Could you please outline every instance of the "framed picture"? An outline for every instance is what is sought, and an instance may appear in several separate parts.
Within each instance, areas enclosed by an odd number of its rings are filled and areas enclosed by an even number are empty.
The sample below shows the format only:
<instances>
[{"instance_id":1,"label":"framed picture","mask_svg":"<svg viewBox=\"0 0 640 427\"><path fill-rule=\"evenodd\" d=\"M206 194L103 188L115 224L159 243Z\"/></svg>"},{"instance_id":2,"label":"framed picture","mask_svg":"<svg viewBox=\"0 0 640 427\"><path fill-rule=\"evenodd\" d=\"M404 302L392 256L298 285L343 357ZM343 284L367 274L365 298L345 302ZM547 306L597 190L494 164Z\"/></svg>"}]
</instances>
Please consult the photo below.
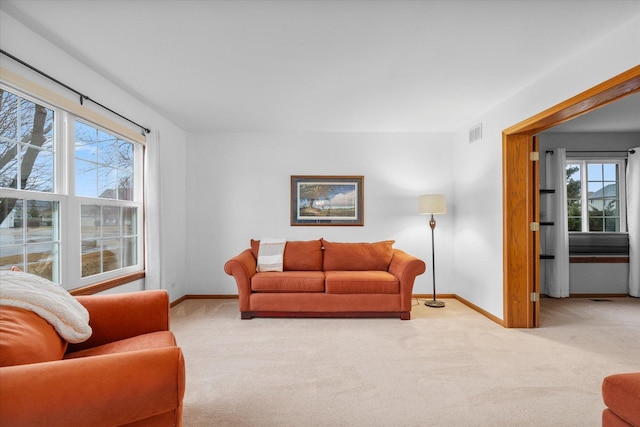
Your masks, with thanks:
<instances>
[{"instance_id":1,"label":"framed picture","mask_svg":"<svg viewBox=\"0 0 640 427\"><path fill-rule=\"evenodd\" d=\"M364 201L363 176L291 176L291 226L306 225L341 225L364 226Z\"/></svg>"}]
</instances>

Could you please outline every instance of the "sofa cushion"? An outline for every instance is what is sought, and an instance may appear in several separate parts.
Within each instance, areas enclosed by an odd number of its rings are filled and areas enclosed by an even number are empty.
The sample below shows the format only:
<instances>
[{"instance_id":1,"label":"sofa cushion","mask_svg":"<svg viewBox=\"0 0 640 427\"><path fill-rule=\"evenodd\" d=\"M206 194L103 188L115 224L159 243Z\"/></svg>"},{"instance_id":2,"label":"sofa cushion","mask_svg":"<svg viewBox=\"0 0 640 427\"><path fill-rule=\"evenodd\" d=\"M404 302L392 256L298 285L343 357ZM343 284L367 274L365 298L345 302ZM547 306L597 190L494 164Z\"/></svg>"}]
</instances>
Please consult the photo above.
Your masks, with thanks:
<instances>
[{"instance_id":1,"label":"sofa cushion","mask_svg":"<svg viewBox=\"0 0 640 427\"><path fill-rule=\"evenodd\" d=\"M283 272L272 272L256 273L251 279L251 288L252 292L323 292L324 288L325 274L320 271L288 271Z\"/></svg>"},{"instance_id":2,"label":"sofa cushion","mask_svg":"<svg viewBox=\"0 0 640 427\"><path fill-rule=\"evenodd\" d=\"M323 259L322 242L319 240L301 241L287 241L285 247L284 254L283 267L284 271L322 271L323 267ZM257 260L260 244L260 240L255 240L251 239L251 252Z\"/></svg>"},{"instance_id":3,"label":"sofa cushion","mask_svg":"<svg viewBox=\"0 0 640 427\"><path fill-rule=\"evenodd\" d=\"M172 347L177 345L175 337L171 331L158 331L139 335L129 338L70 353L64 356L65 359L69 359L119 353L165 347Z\"/></svg>"},{"instance_id":4,"label":"sofa cushion","mask_svg":"<svg viewBox=\"0 0 640 427\"><path fill-rule=\"evenodd\" d=\"M326 293L331 294L398 294L400 291L399 279L390 273L383 271L326 271Z\"/></svg>"},{"instance_id":5,"label":"sofa cushion","mask_svg":"<svg viewBox=\"0 0 640 427\"><path fill-rule=\"evenodd\" d=\"M393 255L393 240L382 241L373 243L350 243L332 242L322 239L322 243L324 248L324 260L323 267L324 271L338 270L349 271L357 271L372 270L387 271Z\"/></svg>"},{"instance_id":6,"label":"sofa cushion","mask_svg":"<svg viewBox=\"0 0 640 427\"><path fill-rule=\"evenodd\" d=\"M67 342L61 338L52 325L35 313L29 310L17 307L7 306L0 306L0 366L9 366L36 363L62 359L67 347Z\"/></svg>"}]
</instances>

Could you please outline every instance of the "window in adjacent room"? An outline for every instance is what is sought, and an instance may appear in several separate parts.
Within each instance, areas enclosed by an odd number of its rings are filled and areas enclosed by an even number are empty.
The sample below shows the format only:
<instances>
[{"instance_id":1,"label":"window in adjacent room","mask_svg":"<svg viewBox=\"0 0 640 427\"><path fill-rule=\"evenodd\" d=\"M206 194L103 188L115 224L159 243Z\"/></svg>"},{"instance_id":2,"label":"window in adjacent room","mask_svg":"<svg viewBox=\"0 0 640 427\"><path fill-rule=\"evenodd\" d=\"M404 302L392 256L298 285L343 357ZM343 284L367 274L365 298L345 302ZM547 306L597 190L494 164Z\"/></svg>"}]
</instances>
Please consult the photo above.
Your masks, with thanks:
<instances>
[{"instance_id":1,"label":"window in adjacent room","mask_svg":"<svg viewBox=\"0 0 640 427\"><path fill-rule=\"evenodd\" d=\"M626 232L625 177L625 160L613 160L593 159L583 160L573 159L566 162L568 227L570 232Z\"/></svg>"}]
</instances>

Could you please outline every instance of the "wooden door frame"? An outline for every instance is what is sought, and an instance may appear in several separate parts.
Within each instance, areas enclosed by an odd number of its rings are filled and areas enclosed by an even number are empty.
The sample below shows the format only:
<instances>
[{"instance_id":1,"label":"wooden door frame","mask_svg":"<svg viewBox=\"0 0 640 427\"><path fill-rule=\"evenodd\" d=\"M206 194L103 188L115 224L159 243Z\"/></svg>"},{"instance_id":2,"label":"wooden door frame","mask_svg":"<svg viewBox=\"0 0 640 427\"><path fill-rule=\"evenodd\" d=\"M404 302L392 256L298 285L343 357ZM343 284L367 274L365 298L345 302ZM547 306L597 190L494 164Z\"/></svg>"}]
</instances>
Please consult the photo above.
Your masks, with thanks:
<instances>
[{"instance_id":1,"label":"wooden door frame","mask_svg":"<svg viewBox=\"0 0 640 427\"><path fill-rule=\"evenodd\" d=\"M640 91L640 64L600 84L504 130L502 140L503 159L502 163L503 171L503 326L511 328L528 328L535 327L534 317L535 307L531 300L531 293L535 291L534 270L536 265L538 233L530 231L530 223L535 221L533 206L534 201L533 168L530 156L533 146L533 136L552 127L594 110L629 95Z\"/></svg>"}]
</instances>

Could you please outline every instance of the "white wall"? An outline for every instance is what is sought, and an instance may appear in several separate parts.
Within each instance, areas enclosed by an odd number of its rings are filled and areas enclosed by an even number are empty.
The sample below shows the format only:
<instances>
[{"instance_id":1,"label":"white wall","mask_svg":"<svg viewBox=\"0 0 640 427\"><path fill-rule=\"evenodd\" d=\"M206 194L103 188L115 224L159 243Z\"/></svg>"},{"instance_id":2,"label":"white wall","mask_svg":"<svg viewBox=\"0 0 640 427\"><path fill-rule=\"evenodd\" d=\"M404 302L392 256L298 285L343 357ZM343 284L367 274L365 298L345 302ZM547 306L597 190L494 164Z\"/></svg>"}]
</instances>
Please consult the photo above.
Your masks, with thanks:
<instances>
[{"instance_id":1,"label":"white wall","mask_svg":"<svg viewBox=\"0 0 640 427\"><path fill-rule=\"evenodd\" d=\"M452 136L448 134L398 133L214 133L190 135L188 142L188 264L189 294L238 294L234 279L223 272L225 261L249 247L250 238L283 237L289 240L323 239L350 242L395 239L395 247L426 260L428 271L417 278L414 293L431 293L431 244L427 218L417 214L417 199L420 194L443 192L452 200L453 180ZM364 175L364 226L290 226L290 179L291 175ZM437 217L436 240L436 265L438 292L456 293L456 285L453 280L453 265L452 228L455 206L449 205L450 213Z\"/></svg>"},{"instance_id":2,"label":"white wall","mask_svg":"<svg viewBox=\"0 0 640 427\"><path fill-rule=\"evenodd\" d=\"M503 130L582 92L635 66L640 64L640 17L636 17L600 41L568 58L566 62L478 118L457 133L454 138L456 214L454 232L455 262L455 279L459 295L499 318L503 318L503 283L502 188L502 134ZM483 122L483 140L468 143L468 127Z\"/></svg>"},{"instance_id":3,"label":"white wall","mask_svg":"<svg viewBox=\"0 0 640 427\"><path fill-rule=\"evenodd\" d=\"M0 46L4 50L111 108L152 130L152 134L147 137L147 147L150 163L149 196L155 201L148 208L151 243L149 248L151 255L147 269L146 288L168 288L173 301L186 293L184 274L186 262L185 214L186 204L185 196L186 176L186 134L167 119L163 117L59 48L26 27L5 12L0 9ZM78 100L77 96L2 55L0 59L2 66L20 74L74 101ZM141 288L140 281L111 290L125 292ZM84 105L115 121L120 120L88 102ZM161 137L158 145L158 133Z\"/></svg>"}]
</instances>

